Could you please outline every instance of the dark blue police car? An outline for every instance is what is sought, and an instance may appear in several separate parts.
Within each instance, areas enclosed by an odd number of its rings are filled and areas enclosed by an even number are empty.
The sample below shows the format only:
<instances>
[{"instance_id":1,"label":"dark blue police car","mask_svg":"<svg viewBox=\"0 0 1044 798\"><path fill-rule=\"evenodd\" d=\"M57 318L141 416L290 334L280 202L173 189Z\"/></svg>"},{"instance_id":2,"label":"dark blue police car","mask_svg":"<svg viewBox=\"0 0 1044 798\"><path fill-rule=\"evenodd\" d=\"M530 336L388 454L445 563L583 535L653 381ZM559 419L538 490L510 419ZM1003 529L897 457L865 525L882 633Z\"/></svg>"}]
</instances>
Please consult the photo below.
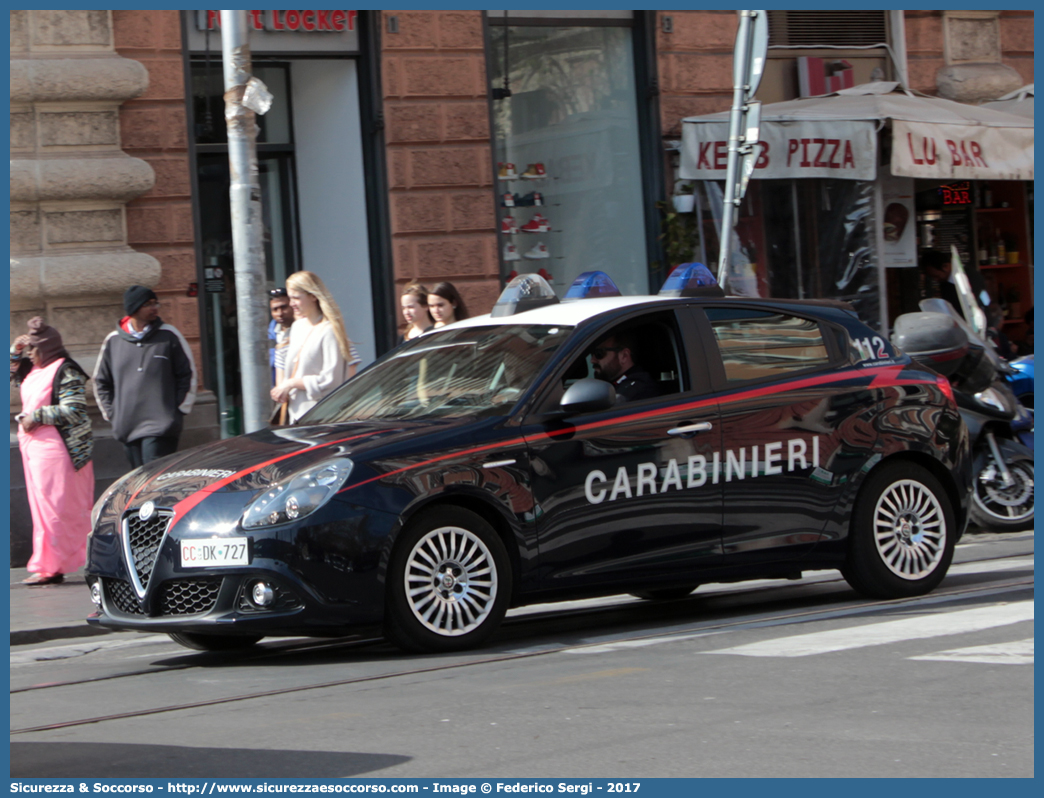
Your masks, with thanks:
<instances>
[{"instance_id":1,"label":"dark blue police car","mask_svg":"<svg viewBox=\"0 0 1044 798\"><path fill-rule=\"evenodd\" d=\"M891 598L928 593L944 578L968 514L968 440L946 379L923 369L838 303L726 298L696 267L672 276L660 297L622 297L600 273L582 276L561 302L541 277L526 274L509 284L493 313L447 326L402 345L350 380L291 427L270 429L181 452L137 469L112 486L95 506L86 572L97 610L87 621L114 629L166 632L185 646L207 650L240 648L269 635L339 636L378 629L406 650L445 651L473 646L489 638L510 606L625 592L652 599L681 597L705 582L799 576L805 570L839 569L854 589L868 597Z\"/></svg>"}]
</instances>

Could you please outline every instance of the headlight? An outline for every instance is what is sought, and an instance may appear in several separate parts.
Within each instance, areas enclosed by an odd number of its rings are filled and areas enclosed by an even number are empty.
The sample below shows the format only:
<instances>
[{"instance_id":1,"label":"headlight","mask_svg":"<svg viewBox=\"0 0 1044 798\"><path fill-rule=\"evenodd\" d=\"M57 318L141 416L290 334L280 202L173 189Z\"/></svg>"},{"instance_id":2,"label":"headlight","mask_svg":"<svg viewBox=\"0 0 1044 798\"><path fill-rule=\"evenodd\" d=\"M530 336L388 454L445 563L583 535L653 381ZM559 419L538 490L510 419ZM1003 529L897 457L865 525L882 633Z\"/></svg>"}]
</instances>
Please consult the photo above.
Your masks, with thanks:
<instances>
[{"instance_id":1,"label":"headlight","mask_svg":"<svg viewBox=\"0 0 1044 798\"><path fill-rule=\"evenodd\" d=\"M982 403L993 407L1002 412L1008 413L1012 413L1014 409L1006 400L1006 396L992 387L975 394L975 398Z\"/></svg>"},{"instance_id":2,"label":"headlight","mask_svg":"<svg viewBox=\"0 0 1044 798\"><path fill-rule=\"evenodd\" d=\"M353 462L347 458L337 458L325 461L304 472L296 475L287 481L276 484L254 499L243 514L242 525L245 530L296 521L313 513L326 503L340 488L351 473Z\"/></svg>"}]
</instances>

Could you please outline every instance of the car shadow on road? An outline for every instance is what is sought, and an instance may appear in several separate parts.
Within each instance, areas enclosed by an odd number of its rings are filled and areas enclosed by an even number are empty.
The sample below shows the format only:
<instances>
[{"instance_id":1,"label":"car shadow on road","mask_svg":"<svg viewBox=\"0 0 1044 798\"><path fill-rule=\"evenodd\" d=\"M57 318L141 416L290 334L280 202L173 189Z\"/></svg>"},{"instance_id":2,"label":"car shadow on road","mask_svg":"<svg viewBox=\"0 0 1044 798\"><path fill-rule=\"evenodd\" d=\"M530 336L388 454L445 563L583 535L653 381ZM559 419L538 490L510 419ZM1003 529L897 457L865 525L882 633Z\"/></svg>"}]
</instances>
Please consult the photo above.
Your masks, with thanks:
<instances>
[{"instance_id":1,"label":"car shadow on road","mask_svg":"<svg viewBox=\"0 0 1044 798\"><path fill-rule=\"evenodd\" d=\"M386 754L349 752L223 748L202 748L189 746L68 742L15 742L10 745L10 777L83 778L299 778L329 778L350 777L381 770L408 761L410 757Z\"/></svg>"}]
</instances>

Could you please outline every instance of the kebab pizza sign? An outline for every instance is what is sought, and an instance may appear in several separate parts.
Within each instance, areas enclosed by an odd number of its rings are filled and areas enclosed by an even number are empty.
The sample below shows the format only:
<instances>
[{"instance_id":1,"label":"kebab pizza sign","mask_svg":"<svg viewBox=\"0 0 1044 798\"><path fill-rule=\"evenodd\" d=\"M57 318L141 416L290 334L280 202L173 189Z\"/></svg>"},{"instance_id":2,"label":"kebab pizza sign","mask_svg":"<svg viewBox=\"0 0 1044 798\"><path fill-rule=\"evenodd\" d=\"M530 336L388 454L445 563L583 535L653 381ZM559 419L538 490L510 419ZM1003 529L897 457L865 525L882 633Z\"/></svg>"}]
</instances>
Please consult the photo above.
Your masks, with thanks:
<instances>
[{"instance_id":1,"label":"kebab pizza sign","mask_svg":"<svg viewBox=\"0 0 1044 798\"><path fill-rule=\"evenodd\" d=\"M764 179L813 178L836 178L858 180L874 180L876 176L876 132L874 123L858 121L776 121L761 124L758 157L752 177ZM701 122L684 125L682 175L685 179L720 180L725 178L728 152L728 122Z\"/></svg>"}]
</instances>

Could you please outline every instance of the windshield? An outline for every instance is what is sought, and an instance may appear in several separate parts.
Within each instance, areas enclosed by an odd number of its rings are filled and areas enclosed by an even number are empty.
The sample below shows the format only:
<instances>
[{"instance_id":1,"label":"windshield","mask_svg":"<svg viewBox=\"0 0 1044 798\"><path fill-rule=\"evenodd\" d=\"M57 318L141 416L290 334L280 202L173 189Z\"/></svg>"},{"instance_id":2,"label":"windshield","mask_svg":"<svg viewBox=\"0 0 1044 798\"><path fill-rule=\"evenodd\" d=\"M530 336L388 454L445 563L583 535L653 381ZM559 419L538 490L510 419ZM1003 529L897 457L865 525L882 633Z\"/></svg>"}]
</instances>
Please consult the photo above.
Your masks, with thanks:
<instances>
[{"instance_id":1,"label":"windshield","mask_svg":"<svg viewBox=\"0 0 1044 798\"><path fill-rule=\"evenodd\" d=\"M419 337L390 352L384 359L346 383L301 419L302 424L330 423L356 420L479 417L506 415L572 331L570 326L498 325L489 327L468 327L430 333Z\"/></svg>"}]
</instances>

